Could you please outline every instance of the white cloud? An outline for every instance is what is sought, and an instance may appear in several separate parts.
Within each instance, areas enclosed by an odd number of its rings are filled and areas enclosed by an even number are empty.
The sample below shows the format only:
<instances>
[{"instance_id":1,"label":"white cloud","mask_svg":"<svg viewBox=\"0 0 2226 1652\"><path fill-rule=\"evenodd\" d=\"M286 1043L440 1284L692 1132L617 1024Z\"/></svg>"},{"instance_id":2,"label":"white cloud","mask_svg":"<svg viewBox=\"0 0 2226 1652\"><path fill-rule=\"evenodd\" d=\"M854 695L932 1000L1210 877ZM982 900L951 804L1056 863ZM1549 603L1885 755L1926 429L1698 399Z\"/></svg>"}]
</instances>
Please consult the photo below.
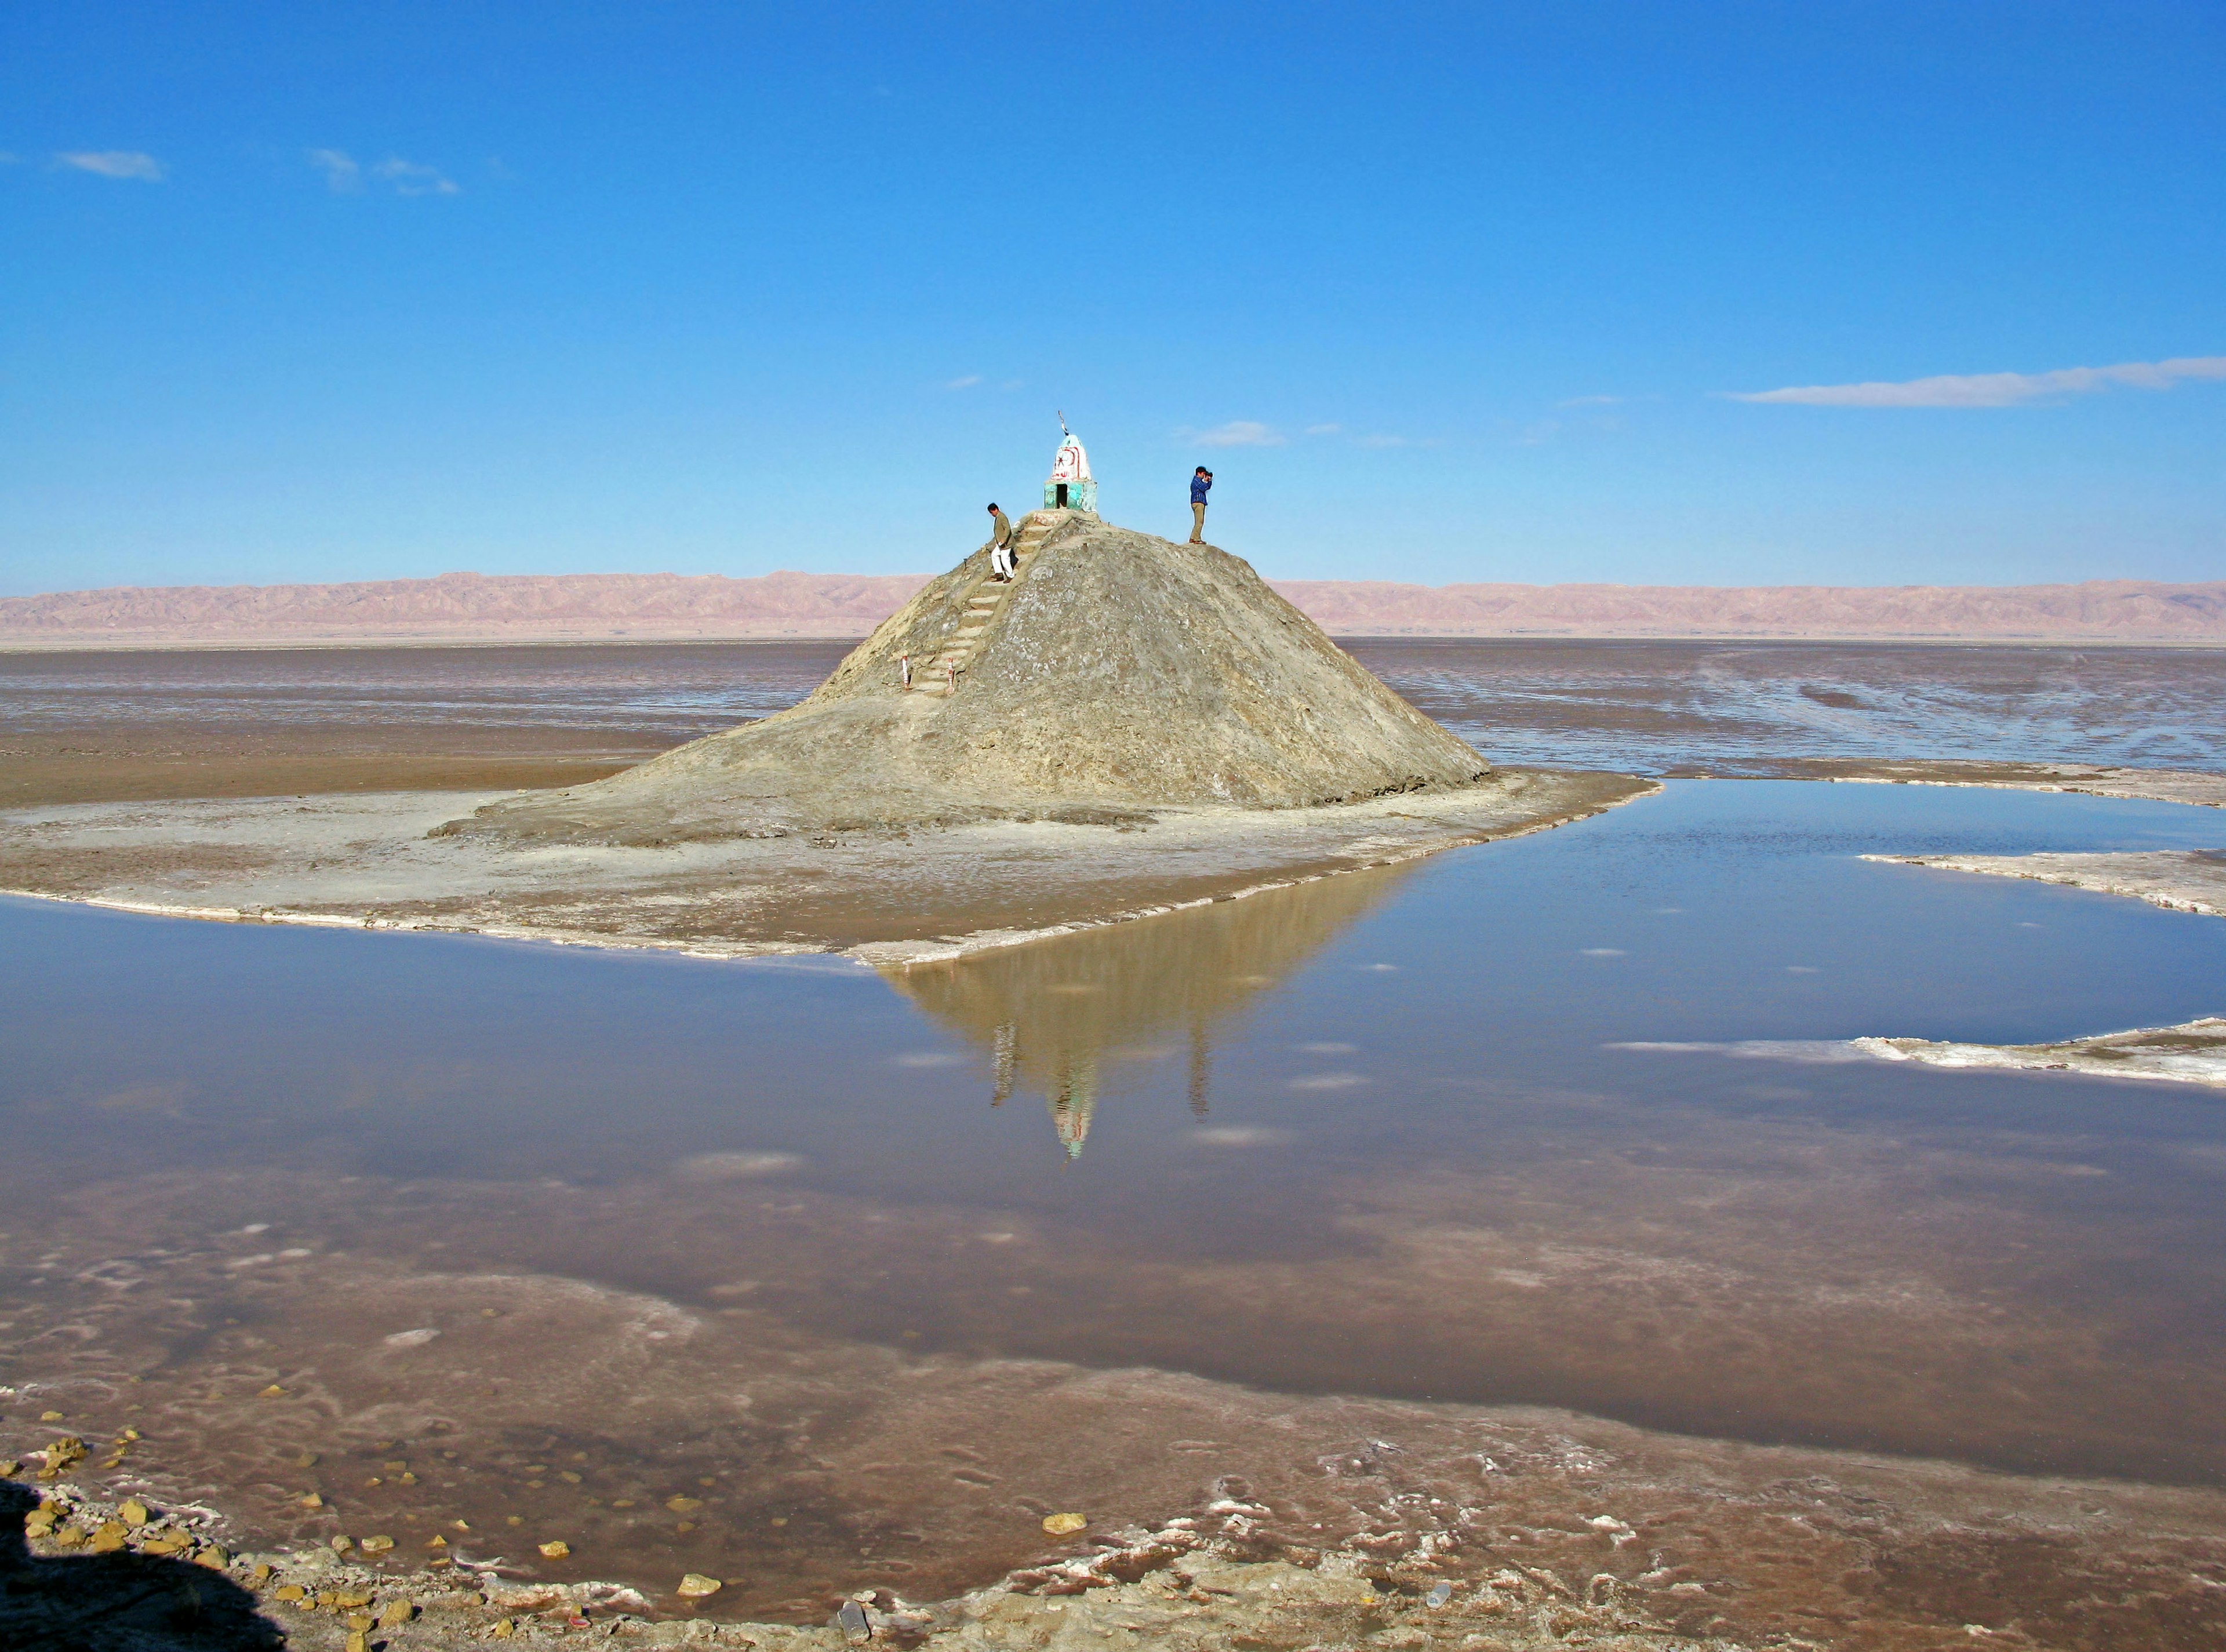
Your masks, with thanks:
<instances>
[{"instance_id":1,"label":"white cloud","mask_svg":"<svg viewBox=\"0 0 2226 1652\"><path fill-rule=\"evenodd\" d=\"M461 187L435 167L411 162L396 156L366 168L344 150L321 148L306 151L308 162L323 172L329 187L335 193L351 194L359 192L366 177L386 184L398 194L410 196L461 194Z\"/></svg>"},{"instance_id":2,"label":"white cloud","mask_svg":"<svg viewBox=\"0 0 2226 1652\"><path fill-rule=\"evenodd\" d=\"M1782 388L1761 392L1733 393L1730 398L1752 403L1873 408L1994 408L2101 391L2120 386L2161 391L2183 379L2226 379L2226 356L2172 359L2155 363L2127 363L2099 367L2076 367L2031 374L2010 372L1939 376L1906 381Z\"/></svg>"},{"instance_id":3,"label":"white cloud","mask_svg":"<svg viewBox=\"0 0 2226 1652\"><path fill-rule=\"evenodd\" d=\"M128 179L151 181L162 181L165 175L162 165L149 155L138 151L62 152L55 156L56 163L114 179Z\"/></svg>"},{"instance_id":4,"label":"white cloud","mask_svg":"<svg viewBox=\"0 0 2226 1652\"><path fill-rule=\"evenodd\" d=\"M434 167L410 162L395 156L370 168L371 175L391 184L398 194L412 196L432 194L450 195L461 194L460 187Z\"/></svg>"},{"instance_id":5,"label":"white cloud","mask_svg":"<svg viewBox=\"0 0 2226 1652\"><path fill-rule=\"evenodd\" d=\"M307 152L309 162L325 172L329 187L336 193L353 193L361 187L361 169L359 164L345 152L329 149L315 149Z\"/></svg>"},{"instance_id":6,"label":"white cloud","mask_svg":"<svg viewBox=\"0 0 2226 1652\"><path fill-rule=\"evenodd\" d=\"M1344 428L1340 424L1332 423L1317 424L1307 427L1305 434L1308 435L1332 435L1341 434Z\"/></svg>"},{"instance_id":7,"label":"white cloud","mask_svg":"<svg viewBox=\"0 0 2226 1652\"><path fill-rule=\"evenodd\" d=\"M981 384L984 381L981 374L973 374L961 377L948 381L945 387L952 391L966 389Z\"/></svg>"},{"instance_id":8,"label":"white cloud","mask_svg":"<svg viewBox=\"0 0 2226 1652\"><path fill-rule=\"evenodd\" d=\"M0 165L13 165L21 163L22 157L11 152L0 151Z\"/></svg>"},{"instance_id":9,"label":"white cloud","mask_svg":"<svg viewBox=\"0 0 2226 1652\"><path fill-rule=\"evenodd\" d=\"M1286 437L1269 427L1256 421L1235 420L1207 430L1186 432L1187 438L1197 445L1209 448L1272 447L1285 445Z\"/></svg>"}]
</instances>

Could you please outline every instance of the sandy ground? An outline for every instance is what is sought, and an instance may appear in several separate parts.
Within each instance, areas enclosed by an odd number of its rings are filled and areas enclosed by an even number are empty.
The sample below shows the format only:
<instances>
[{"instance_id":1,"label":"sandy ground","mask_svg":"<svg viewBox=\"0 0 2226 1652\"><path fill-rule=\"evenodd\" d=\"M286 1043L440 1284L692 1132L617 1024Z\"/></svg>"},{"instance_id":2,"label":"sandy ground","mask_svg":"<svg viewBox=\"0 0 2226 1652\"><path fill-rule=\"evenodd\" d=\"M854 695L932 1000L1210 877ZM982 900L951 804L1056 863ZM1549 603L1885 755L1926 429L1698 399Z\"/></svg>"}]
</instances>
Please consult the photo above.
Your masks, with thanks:
<instances>
[{"instance_id":1,"label":"sandy ground","mask_svg":"<svg viewBox=\"0 0 2226 1652\"><path fill-rule=\"evenodd\" d=\"M525 738L503 731L480 732L469 740L431 740L419 728L341 730L319 723L293 729L263 728L229 735L207 728L90 728L35 736L18 734L0 743L0 807L159 799L253 797L375 791L499 791L566 786L606 778L654 754L663 746L611 738L601 731L536 730Z\"/></svg>"},{"instance_id":2,"label":"sandy ground","mask_svg":"<svg viewBox=\"0 0 2226 1652\"><path fill-rule=\"evenodd\" d=\"M1477 786L1316 810L1162 810L1150 826L1105 827L1037 822L890 834L845 833L646 847L517 845L482 836L428 838L428 832L491 799L467 793L392 793L15 809L0 817L0 889L187 917L452 931L602 945L667 948L709 956L838 950L880 964L928 958L1427 855L1564 823L1657 790L1652 783L1617 775L1498 772Z\"/></svg>"}]
</instances>

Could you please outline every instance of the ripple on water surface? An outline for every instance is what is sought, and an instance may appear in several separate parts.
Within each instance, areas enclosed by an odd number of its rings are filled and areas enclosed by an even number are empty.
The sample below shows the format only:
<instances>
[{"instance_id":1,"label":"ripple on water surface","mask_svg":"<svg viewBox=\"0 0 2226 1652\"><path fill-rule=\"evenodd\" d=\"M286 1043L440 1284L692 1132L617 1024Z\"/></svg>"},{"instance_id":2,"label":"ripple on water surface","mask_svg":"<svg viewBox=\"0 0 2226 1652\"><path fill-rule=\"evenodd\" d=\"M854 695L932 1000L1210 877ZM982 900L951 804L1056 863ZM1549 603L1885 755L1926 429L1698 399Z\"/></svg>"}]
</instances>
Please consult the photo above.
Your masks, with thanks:
<instances>
[{"instance_id":1,"label":"ripple on water surface","mask_svg":"<svg viewBox=\"0 0 2226 1652\"><path fill-rule=\"evenodd\" d=\"M579 1576L721 1572L747 1551L734 1609L803 1613L863 1574L933 1594L1030 1558L1042 1514L1087 1503L1155 1516L1229 1475L1228 1449L1266 1426L1215 1379L1353 1400L1281 1402L1326 1453L1354 1420L1304 1406L1543 1403L1704 1435L1948 1456L1997 1466L2219 1484L2226 1125L2211 1095L2054 1075L1969 1074L1608 1047L1903 1035L2021 1042L2218 1012L2226 924L2039 884L1913 873L1860 854L2217 846L2218 812L2064 796L1698 783L1564 830L958 962L876 974L593 955L479 941L174 924L21 902L4 905L6 1223L0 1302L9 1382L86 1415L143 1406L147 1471L279 1537L372 1532L487 1554L563 1538ZM1297 1529L1335 1535L1367 1500L1287 1465Z\"/></svg>"}]
</instances>

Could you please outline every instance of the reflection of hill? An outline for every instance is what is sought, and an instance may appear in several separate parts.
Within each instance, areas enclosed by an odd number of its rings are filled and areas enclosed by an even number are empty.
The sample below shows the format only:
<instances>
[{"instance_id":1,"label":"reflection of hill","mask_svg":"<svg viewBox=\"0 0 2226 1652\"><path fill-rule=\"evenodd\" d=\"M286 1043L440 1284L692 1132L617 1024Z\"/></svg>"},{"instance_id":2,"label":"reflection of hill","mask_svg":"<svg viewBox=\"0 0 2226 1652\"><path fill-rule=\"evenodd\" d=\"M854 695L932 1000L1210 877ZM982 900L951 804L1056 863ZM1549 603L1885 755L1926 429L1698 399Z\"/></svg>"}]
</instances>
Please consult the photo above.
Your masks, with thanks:
<instances>
[{"instance_id":1,"label":"reflection of hill","mask_svg":"<svg viewBox=\"0 0 2226 1652\"><path fill-rule=\"evenodd\" d=\"M1393 866L1341 875L1233 900L1043 940L953 962L885 969L889 983L983 1048L994 1067L995 1103L1023 1087L1044 1095L1070 1159L1081 1152L1107 1062L1173 1054L1166 1040L1178 1032L1188 1040L1191 1104L1202 1115L1207 1103L1212 1027L1285 975L1385 898L1410 869Z\"/></svg>"}]
</instances>

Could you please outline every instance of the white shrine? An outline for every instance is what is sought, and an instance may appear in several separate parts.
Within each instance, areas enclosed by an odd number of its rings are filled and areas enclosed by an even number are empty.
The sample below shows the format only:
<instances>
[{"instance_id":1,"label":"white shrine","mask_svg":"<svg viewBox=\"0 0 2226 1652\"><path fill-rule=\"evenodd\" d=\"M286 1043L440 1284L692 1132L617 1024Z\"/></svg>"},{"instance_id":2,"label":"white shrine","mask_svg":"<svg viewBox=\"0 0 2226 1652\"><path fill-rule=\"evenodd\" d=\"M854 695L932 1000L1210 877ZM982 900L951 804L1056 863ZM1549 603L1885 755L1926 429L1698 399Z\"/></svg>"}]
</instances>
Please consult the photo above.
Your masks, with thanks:
<instances>
[{"instance_id":1,"label":"white shrine","mask_svg":"<svg viewBox=\"0 0 2226 1652\"><path fill-rule=\"evenodd\" d=\"M1062 412L1060 418L1063 437L1045 489L1044 502L1046 508L1069 509L1095 514L1097 506L1096 487L1085 451L1077 437L1065 426Z\"/></svg>"}]
</instances>

